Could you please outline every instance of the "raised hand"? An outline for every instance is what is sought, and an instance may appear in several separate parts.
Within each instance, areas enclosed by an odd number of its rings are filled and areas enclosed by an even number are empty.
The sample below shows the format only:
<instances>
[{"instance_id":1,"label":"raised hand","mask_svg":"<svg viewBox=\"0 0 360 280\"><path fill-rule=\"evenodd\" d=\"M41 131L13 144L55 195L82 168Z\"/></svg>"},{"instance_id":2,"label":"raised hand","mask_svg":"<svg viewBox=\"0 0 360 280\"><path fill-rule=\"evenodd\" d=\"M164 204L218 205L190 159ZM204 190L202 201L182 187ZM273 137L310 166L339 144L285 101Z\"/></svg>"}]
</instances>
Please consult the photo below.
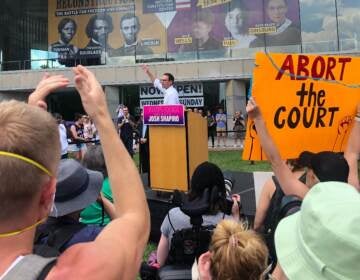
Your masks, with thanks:
<instances>
[{"instance_id":1,"label":"raised hand","mask_svg":"<svg viewBox=\"0 0 360 280\"><path fill-rule=\"evenodd\" d=\"M235 220L239 220L240 216L240 211L241 199L239 194L234 194L231 196L233 203L231 211L232 215L235 219Z\"/></svg>"},{"instance_id":2,"label":"raised hand","mask_svg":"<svg viewBox=\"0 0 360 280\"><path fill-rule=\"evenodd\" d=\"M141 67L144 71L146 74L149 70L149 69L148 65L144 64L142 65L141 66Z\"/></svg>"},{"instance_id":3,"label":"raised hand","mask_svg":"<svg viewBox=\"0 0 360 280\"><path fill-rule=\"evenodd\" d=\"M109 115L108 111L104 92L101 86L93 73L84 67L80 65L72 69L75 75L74 82L75 80L75 86L79 93L83 104L84 108L90 117L96 121L98 116Z\"/></svg>"},{"instance_id":4,"label":"raised hand","mask_svg":"<svg viewBox=\"0 0 360 280\"><path fill-rule=\"evenodd\" d=\"M255 101L253 98L250 98L247 104L246 109L248 116L250 119L254 120L258 118L261 118L261 114L260 110Z\"/></svg>"},{"instance_id":5,"label":"raised hand","mask_svg":"<svg viewBox=\"0 0 360 280\"><path fill-rule=\"evenodd\" d=\"M69 79L65 77L62 75L51 75L47 73L45 73L43 77L39 83L38 84L35 90L30 95L28 99L28 104L35 106L37 106L46 110L47 109L47 105L45 101L46 96L50 95L49 94L55 90L66 87L69 83Z\"/></svg>"}]
</instances>

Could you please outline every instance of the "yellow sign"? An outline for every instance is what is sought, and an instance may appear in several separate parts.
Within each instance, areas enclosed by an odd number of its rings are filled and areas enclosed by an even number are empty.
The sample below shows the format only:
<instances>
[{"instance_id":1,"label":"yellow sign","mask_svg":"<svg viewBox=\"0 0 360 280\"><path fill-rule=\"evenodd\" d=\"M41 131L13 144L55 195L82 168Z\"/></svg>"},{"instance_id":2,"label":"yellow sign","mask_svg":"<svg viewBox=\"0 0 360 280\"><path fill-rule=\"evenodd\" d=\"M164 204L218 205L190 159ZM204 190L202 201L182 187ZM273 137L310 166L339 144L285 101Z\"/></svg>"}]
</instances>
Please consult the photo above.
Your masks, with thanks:
<instances>
[{"instance_id":1,"label":"yellow sign","mask_svg":"<svg viewBox=\"0 0 360 280\"><path fill-rule=\"evenodd\" d=\"M231 2L231 0L198 0L197 6L203 8L204 8L220 5Z\"/></svg>"},{"instance_id":2,"label":"yellow sign","mask_svg":"<svg viewBox=\"0 0 360 280\"><path fill-rule=\"evenodd\" d=\"M234 39L224 39L222 43L223 47L233 47L237 45L238 44L238 40Z\"/></svg>"},{"instance_id":3,"label":"yellow sign","mask_svg":"<svg viewBox=\"0 0 360 280\"><path fill-rule=\"evenodd\" d=\"M174 39L174 43L177 45L180 44L191 44L192 42L192 37L190 36L186 36L182 37L179 37Z\"/></svg>"},{"instance_id":4,"label":"yellow sign","mask_svg":"<svg viewBox=\"0 0 360 280\"><path fill-rule=\"evenodd\" d=\"M261 34L270 33L268 34L274 33L278 30L277 29L275 25L270 25L272 26L264 26L249 28L248 31L249 35Z\"/></svg>"},{"instance_id":5,"label":"yellow sign","mask_svg":"<svg viewBox=\"0 0 360 280\"><path fill-rule=\"evenodd\" d=\"M337 152L344 151L355 113L357 104L360 100L360 80L357 73L360 66L360 58L340 56L327 56L284 54L271 54L257 53L253 78L252 95L260 108L270 134L279 148L282 159L297 158L301 152L306 150L314 152L325 151L333 151ZM249 120L247 129L243 159L250 160L265 160L265 154L261 148L254 123Z\"/></svg>"}]
</instances>

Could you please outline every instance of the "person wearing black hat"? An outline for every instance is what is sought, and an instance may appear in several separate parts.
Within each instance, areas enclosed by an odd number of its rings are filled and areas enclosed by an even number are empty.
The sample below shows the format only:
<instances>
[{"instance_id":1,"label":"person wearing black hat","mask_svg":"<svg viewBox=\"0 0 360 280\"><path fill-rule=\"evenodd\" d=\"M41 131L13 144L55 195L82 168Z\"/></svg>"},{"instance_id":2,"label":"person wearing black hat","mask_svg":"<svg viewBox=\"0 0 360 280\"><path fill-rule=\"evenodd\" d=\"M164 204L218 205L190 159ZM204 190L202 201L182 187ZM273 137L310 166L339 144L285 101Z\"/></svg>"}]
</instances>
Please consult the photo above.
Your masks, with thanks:
<instances>
[{"instance_id":1,"label":"person wearing black hat","mask_svg":"<svg viewBox=\"0 0 360 280\"><path fill-rule=\"evenodd\" d=\"M349 174L349 166L343 155L328 151L317 153L309 153L308 158L309 164L306 176L306 185L292 176L291 171L281 158L280 153L273 140L269 134L259 108L252 97L248 103L246 108L249 118L254 121L261 145L272 166L272 168L283 190L286 195L294 195L302 199L303 199L311 187L320 182L332 181L347 182Z\"/></svg>"},{"instance_id":2,"label":"person wearing black hat","mask_svg":"<svg viewBox=\"0 0 360 280\"><path fill-rule=\"evenodd\" d=\"M47 244L51 247L49 240L53 232L60 231L67 228L73 227L74 231L70 235L68 239L59 249L60 253L72 245L83 242L93 241L101 231L103 227L95 225L84 225L79 222L80 216L80 212L89 205L97 200L101 191L103 177L101 173L97 171L92 171L83 167L81 164L73 159L61 160L57 175L56 193L54 200L55 204L46 223L38 227L37 231L38 237L35 243L42 244Z\"/></svg>"}]
</instances>

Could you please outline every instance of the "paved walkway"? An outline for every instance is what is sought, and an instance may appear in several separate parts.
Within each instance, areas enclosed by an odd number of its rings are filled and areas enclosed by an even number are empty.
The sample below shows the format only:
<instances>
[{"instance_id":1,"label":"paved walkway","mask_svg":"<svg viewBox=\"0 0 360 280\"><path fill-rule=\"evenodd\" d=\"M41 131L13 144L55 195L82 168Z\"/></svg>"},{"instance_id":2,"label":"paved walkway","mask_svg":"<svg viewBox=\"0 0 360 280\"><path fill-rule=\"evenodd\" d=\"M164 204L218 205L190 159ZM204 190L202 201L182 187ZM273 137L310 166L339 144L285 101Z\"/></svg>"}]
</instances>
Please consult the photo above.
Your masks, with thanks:
<instances>
[{"instance_id":1,"label":"paved walkway","mask_svg":"<svg viewBox=\"0 0 360 280\"><path fill-rule=\"evenodd\" d=\"M244 147L240 146L240 141L238 140L237 144L235 147L235 142L233 137L227 137L226 140L226 146L224 146L222 140L221 141L220 146L217 146L217 139L215 136L215 145L216 146L212 147L211 137L208 142L208 147L209 151L228 151L234 150L239 151L244 149L242 148ZM138 153L138 145L133 144L135 145L133 146L135 154L137 151Z\"/></svg>"},{"instance_id":2,"label":"paved walkway","mask_svg":"<svg viewBox=\"0 0 360 280\"><path fill-rule=\"evenodd\" d=\"M233 137L229 136L230 137L227 137L225 142L226 144L226 146L224 146L223 142L221 139L220 146L217 146L217 139L215 136L215 145L213 148L212 145L211 138L209 138L208 143L208 147L210 151L217 151L236 150L242 150L243 148L244 147L240 146L240 142L238 139L236 147L235 145L235 141Z\"/></svg>"}]
</instances>

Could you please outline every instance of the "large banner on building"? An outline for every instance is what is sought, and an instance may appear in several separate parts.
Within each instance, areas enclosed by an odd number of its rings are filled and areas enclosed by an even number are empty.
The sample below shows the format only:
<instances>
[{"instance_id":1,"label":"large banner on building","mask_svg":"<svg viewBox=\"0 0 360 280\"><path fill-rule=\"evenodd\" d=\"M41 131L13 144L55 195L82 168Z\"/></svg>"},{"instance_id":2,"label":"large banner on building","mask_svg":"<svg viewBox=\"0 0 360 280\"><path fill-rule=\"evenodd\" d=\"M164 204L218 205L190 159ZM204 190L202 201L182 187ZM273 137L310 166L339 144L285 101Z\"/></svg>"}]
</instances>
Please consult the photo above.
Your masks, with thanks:
<instances>
[{"instance_id":1,"label":"large banner on building","mask_svg":"<svg viewBox=\"0 0 360 280\"><path fill-rule=\"evenodd\" d=\"M225 16L229 1L208 1L191 0L187 1L179 1L182 5L178 7L177 11L167 29L168 45L168 53L189 53L193 52L215 57L222 56L225 54L226 49L223 45L224 36L227 32L225 25ZM211 2L211 4L206 2Z\"/></svg>"},{"instance_id":2,"label":"large banner on building","mask_svg":"<svg viewBox=\"0 0 360 280\"><path fill-rule=\"evenodd\" d=\"M70 1L66 0L48 0L48 31L49 50L57 55L60 63L67 65L74 59L87 59L84 63L93 64L116 64L126 61L135 62L135 57L140 58L166 57L165 53L181 55L190 58L215 58L229 55L231 50L239 49L245 51L244 49L268 46L283 46L300 44L301 38L298 0L254 0L250 1L230 0L113 0L106 1L98 0Z\"/></svg>"},{"instance_id":3,"label":"large banner on building","mask_svg":"<svg viewBox=\"0 0 360 280\"><path fill-rule=\"evenodd\" d=\"M300 9L298 0L253 0L251 1L244 1L243 9L242 20L246 29L250 48L268 46L266 47L278 46L297 45L301 43L300 15L299 14ZM233 17L239 9L238 1L233 1L230 5L230 10L227 25L234 30L232 33L232 37L236 40L237 46L241 45L241 38L246 41L246 37L240 35L240 28L236 29L235 26L230 23Z\"/></svg>"},{"instance_id":4,"label":"large banner on building","mask_svg":"<svg viewBox=\"0 0 360 280\"><path fill-rule=\"evenodd\" d=\"M253 97L259 106L267 126L269 133L273 138L279 149L284 159L297 158L301 152L306 150L314 152L325 151L332 151L339 152L344 150L351 128L357 105L360 100L360 88L357 70L360 66L360 59L352 57L284 54L271 54L257 53L252 89ZM256 129L253 122L249 120L247 129L243 159L250 160L263 160L265 156L260 145Z\"/></svg>"},{"instance_id":5,"label":"large banner on building","mask_svg":"<svg viewBox=\"0 0 360 280\"><path fill-rule=\"evenodd\" d=\"M167 29L168 41L168 52L173 53L196 52L204 55L208 54L207 57L218 57L228 54L230 49L243 49L270 46L278 46L295 45L300 44L301 40L299 9L299 4L298 0L271 0L267 1L259 0L246 1L234 0L213 1L199 0L180 0L182 6L176 9L176 12Z\"/></svg>"},{"instance_id":6,"label":"large banner on building","mask_svg":"<svg viewBox=\"0 0 360 280\"><path fill-rule=\"evenodd\" d=\"M121 62L121 58L130 59L139 56L153 55L157 53L163 53L167 50L166 41L166 34L164 26L155 14L142 14L142 1L128 0L105 1L93 0L78 1L56 0L49 0L48 3L48 31L49 50L57 54L60 63L66 64L70 64L73 59L83 60L89 64L108 64Z\"/></svg>"}]
</instances>

